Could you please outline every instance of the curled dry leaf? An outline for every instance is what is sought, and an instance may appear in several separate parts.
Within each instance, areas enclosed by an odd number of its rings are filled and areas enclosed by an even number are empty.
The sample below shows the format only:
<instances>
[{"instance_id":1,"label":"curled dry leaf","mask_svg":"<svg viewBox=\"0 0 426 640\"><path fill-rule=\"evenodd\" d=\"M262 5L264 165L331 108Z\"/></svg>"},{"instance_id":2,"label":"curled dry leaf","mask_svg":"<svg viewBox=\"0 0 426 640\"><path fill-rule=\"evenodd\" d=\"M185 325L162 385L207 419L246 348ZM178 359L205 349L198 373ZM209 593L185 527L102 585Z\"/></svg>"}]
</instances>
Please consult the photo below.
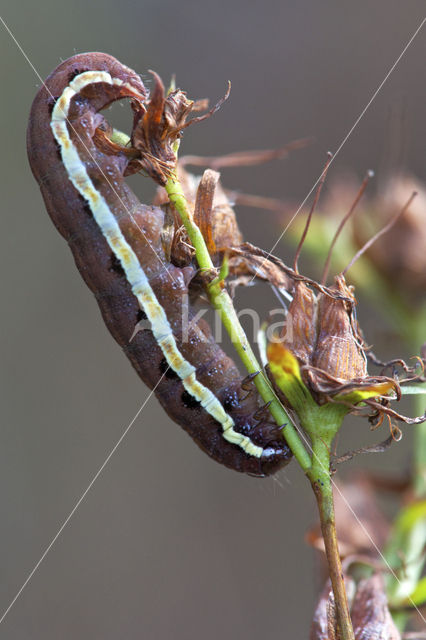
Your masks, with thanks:
<instances>
[{"instance_id":1,"label":"curled dry leaf","mask_svg":"<svg viewBox=\"0 0 426 640\"><path fill-rule=\"evenodd\" d=\"M401 636L394 623L388 607L383 578L378 572L370 577L360 581L355 590L355 583L352 578L345 576L345 584L348 595L348 599L354 631L355 640L401 640ZM331 588L330 582L328 581L320 596L314 615L311 628L310 640L339 640L339 634L336 626L333 594Z\"/></svg>"},{"instance_id":2,"label":"curled dry leaf","mask_svg":"<svg viewBox=\"0 0 426 640\"><path fill-rule=\"evenodd\" d=\"M380 573L375 573L371 577L361 581L358 585L352 607L351 613L355 636L355 640L401 640L401 636L392 619L388 606L383 577Z\"/></svg>"}]
</instances>

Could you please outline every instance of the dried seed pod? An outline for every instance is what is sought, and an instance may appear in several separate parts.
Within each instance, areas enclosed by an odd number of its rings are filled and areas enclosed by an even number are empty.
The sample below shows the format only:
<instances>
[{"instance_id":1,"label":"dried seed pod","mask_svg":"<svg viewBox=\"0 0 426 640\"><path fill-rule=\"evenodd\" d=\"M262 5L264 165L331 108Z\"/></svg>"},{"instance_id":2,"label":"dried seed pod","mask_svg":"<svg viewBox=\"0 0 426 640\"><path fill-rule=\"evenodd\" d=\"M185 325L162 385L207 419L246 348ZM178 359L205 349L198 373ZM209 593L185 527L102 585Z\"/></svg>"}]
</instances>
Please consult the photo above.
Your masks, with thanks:
<instances>
[{"instance_id":1,"label":"dried seed pod","mask_svg":"<svg viewBox=\"0 0 426 640\"><path fill-rule=\"evenodd\" d=\"M322 383L326 380L333 384L336 390L343 384L367 377L365 349L354 313L355 301L352 288L348 287L343 276L336 276L334 284L328 292L319 292L316 296L304 282L297 282L294 287L293 299L289 307L287 322L283 335L282 345L289 349L299 362L305 382L309 384L313 391L320 391Z\"/></svg>"},{"instance_id":2,"label":"dried seed pod","mask_svg":"<svg viewBox=\"0 0 426 640\"><path fill-rule=\"evenodd\" d=\"M354 310L356 302L353 293L353 288L347 286L343 276L336 276L334 287L330 287L342 298L333 298L323 294L318 295L317 328L316 346L312 354L311 362L312 366L325 372L340 381L345 382L359 378L364 378L367 374L365 349L355 317Z\"/></svg>"},{"instance_id":3,"label":"dried seed pod","mask_svg":"<svg viewBox=\"0 0 426 640\"><path fill-rule=\"evenodd\" d=\"M361 402L372 409L368 415L375 424L380 424L385 414L410 424L422 423L426 418L426 414L415 418L408 418L394 411L390 406L389 392L395 392L397 401L402 396L397 378L382 376L369 376L367 371L366 347L355 314L355 299L352 288L347 286L343 275L336 276L334 285L328 288L308 280L299 274L295 274L294 297L289 307L287 324L280 336L268 345L268 357L271 375L283 395L283 402L289 401L294 411L305 410L307 394L320 405L336 402L358 413L357 405ZM320 292L315 295L308 286L308 283ZM403 363L405 370L410 373L409 368Z\"/></svg>"},{"instance_id":4,"label":"dried seed pod","mask_svg":"<svg viewBox=\"0 0 426 640\"><path fill-rule=\"evenodd\" d=\"M207 113L187 121L188 116L195 111L199 111L200 104L188 99L185 92L179 89L174 90L165 95L164 86L159 76L151 70L154 80L154 88L148 102L135 97L132 103L135 116L133 130L131 138L132 148L138 152L137 157L130 162L126 170L126 175L142 170L146 171L159 185L165 185L170 175L174 171L176 162L176 154L173 146L183 130L195 122L200 122L211 116L229 96L230 90L230 84L224 97Z\"/></svg>"}]
</instances>

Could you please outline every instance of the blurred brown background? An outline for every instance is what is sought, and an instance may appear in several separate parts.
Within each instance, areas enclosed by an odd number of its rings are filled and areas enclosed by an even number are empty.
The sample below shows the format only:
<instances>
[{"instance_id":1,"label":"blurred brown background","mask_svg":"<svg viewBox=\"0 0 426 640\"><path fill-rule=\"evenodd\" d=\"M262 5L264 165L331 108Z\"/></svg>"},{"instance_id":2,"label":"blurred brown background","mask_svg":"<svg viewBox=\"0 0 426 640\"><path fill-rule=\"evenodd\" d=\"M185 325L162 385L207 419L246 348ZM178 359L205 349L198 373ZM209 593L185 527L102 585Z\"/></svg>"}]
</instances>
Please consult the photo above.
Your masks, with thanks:
<instances>
[{"instance_id":1,"label":"blurred brown background","mask_svg":"<svg viewBox=\"0 0 426 640\"><path fill-rule=\"evenodd\" d=\"M260 481L238 475L209 460L151 400L1 627L0 638L43 640L140 638L153 639L307 638L317 584L313 552L304 543L304 532L315 516L310 489L294 463L274 479ZM335 150L423 18L424 1L381 0L347 3L325 0L243 2L163 1L84 2L5 0L1 14L43 78L62 60L80 51L99 50L112 54L150 80L146 69L153 68L167 80L173 72L191 97L221 97L229 79L233 82L231 99L213 119L188 131L182 144L184 153L217 154L238 150L275 147L297 137L314 136L317 142L287 160L259 168L227 170L225 185L253 193L302 200L320 173L326 150ZM1 533L0 556L0 610L4 610L148 394L102 324L96 304L73 265L70 252L51 224L27 164L25 146L26 119L40 81L11 38L1 26L2 218L2 409L0 459ZM368 168L376 170L376 187L391 168L405 169L425 179L424 133L426 29L419 34L335 161L331 175L350 169L361 177ZM246 238L268 249L280 231L275 218L243 208L238 216ZM380 345L381 355L396 355L397 340L378 325L378 317L365 308L360 310L370 341ZM409 463L409 433L402 443L383 455L354 462L386 469L404 469ZM371 441L366 423L354 421L344 429L342 450ZM142 177L137 184L141 197L153 191ZM284 243L275 251L287 259L291 254Z\"/></svg>"}]
</instances>

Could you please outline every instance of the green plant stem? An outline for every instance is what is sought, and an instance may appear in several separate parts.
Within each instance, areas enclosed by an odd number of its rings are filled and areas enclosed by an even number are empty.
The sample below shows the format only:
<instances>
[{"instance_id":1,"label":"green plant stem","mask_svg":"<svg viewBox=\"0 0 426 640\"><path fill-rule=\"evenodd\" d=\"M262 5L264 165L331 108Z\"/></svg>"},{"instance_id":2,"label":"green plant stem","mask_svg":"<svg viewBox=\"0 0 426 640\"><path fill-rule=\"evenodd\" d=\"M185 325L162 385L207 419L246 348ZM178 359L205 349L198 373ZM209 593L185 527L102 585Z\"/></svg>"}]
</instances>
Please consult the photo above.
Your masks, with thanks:
<instances>
[{"instance_id":1,"label":"green plant stem","mask_svg":"<svg viewBox=\"0 0 426 640\"><path fill-rule=\"evenodd\" d=\"M422 344L426 342L426 304L418 300L414 303L407 302L404 292L381 273L367 257L363 256L350 270L351 279L370 301L394 328L404 341L410 354L418 354ZM402 559L411 559L409 572L405 571L396 579L390 574L387 579L387 592L391 603L395 606L406 606L406 597L415 589L417 580L421 576L425 562L425 554L418 550L426 547L426 526L416 528L416 536L412 535L401 536L396 524L407 507L403 505L400 509L384 553L387 560L393 568L399 567ZM426 499L426 422L409 428L413 430L412 483L414 503ZM327 237L331 231L327 225L327 220L320 220L312 230L304 245L317 260L324 258L324 246L328 245ZM335 254L338 260L338 270L344 267L347 262L347 256L353 255L356 249L347 237L343 236L340 240L340 247ZM394 610L392 615L400 631L404 630L410 617L406 611ZM414 398L414 415L423 415L425 408L425 396L417 394ZM294 228L295 239L299 239L299 230ZM401 585L405 587L401 595ZM407 591L408 581L411 586Z\"/></svg>"},{"instance_id":2,"label":"green plant stem","mask_svg":"<svg viewBox=\"0 0 426 640\"><path fill-rule=\"evenodd\" d=\"M277 424L281 427L287 442L293 454L305 473L311 466L311 459L290 419L275 394L252 350L233 306L232 300L217 278L210 283L207 288L211 303L218 312L236 350L248 372L253 373L260 372L253 380L261 396L265 403L270 402L269 410ZM214 273L215 268L200 230L193 220L187 206L186 199L176 173L172 173L165 187L171 202L179 214L195 250L197 261L201 270ZM130 139L126 134L114 128L109 138L114 142L122 146L128 146ZM179 145L177 141L175 148L176 158Z\"/></svg>"},{"instance_id":3,"label":"green plant stem","mask_svg":"<svg viewBox=\"0 0 426 640\"><path fill-rule=\"evenodd\" d=\"M277 424L281 426L287 442L301 468L306 472L311 467L311 459L290 419L276 396L259 363L249 343L241 325L229 294L218 278L214 278L207 286L207 292L212 305L217 311L226 330L241 360L249 374L259 372L253 380L264 402L271 402L269 410ZM172 174L165 187L171 203L179 214L194 248L197 261L201 270L206 272L215 273L215 268L200 230L193 220L187 206L186 199L179 181L177 175Z\"/></svg>"},{"instance_id":4,"label":"green plant stem","mask_svg":"<svg viewBox=\"0 0 426 640\"><path fill-rule=\"evenodd\" d=\"M322 430L323 437L312 437L313 447L312 465L311 459L278 399L277 399L254 354L242 328L230 297L218 278L214 278L207 287L209 298L213 306L218 312L236 350L244 365L249 373L260 372L254 379L257 389L265 402L272 401L269 410L279 426L288 423L284 431L286 439L300 465L310 480L317 500L330 575L334 595L337 621L341 640L355 640L349 612L338 547L335 523L333 497L330 473L330 444L343 419L341 408L334 408L330 412L333 417L324 424ZM200 269L213 273L214 267L201 233L188 210L184 193L176 175L172 175L166 184L166 188L170 201L179 214L194 248Z\"/></svg>"},{"instance_id":5,"label":"green plant stem","mask_svg":"<svg viewBox=\"0 0 426 640\"><path fill-rule=\"evenodd\" d=\"M311 468L307 475L311 483L317 501L330 578L333 590L337 625L338 627L340 640L354 640L354 633L348 605L338 545L335 521L333 494L330 472L330 450L331 440L327 442L319 437L312 437L313 455Z\"/></svg>"}]
</instances>

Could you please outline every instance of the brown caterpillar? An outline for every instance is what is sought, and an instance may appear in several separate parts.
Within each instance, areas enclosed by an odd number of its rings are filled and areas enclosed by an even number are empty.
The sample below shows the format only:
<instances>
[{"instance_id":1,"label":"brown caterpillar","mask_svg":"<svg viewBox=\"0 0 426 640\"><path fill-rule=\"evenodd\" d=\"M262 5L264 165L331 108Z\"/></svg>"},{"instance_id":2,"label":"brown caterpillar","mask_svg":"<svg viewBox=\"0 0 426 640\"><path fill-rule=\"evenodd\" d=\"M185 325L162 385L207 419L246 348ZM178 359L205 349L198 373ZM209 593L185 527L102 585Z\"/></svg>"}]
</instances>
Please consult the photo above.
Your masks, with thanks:
<instances>
[{"instance_id":1,"label":"brown caterpillar","mask_svg":"<svg viewBox=\"0 0 426 640\"><path fill-rule=\"evenodd\" d=\"M259 477L272 474L288 462L292 456L278 427L271 422L259 406L259 397L253 388L248 393L246 383L231 360L213 339L210 329L203 320L190 324L195 314L188 292L188 283L196 271L195 265L179 266L170 261L162 239L165 223L163 208L141 204L122 178L131 171L131 160L125 152L110 153L101 143L102 133L109 128L100 111L118 99L129 98L139 104L139 110L149 103L147 91L138 75L110 56L100 53L78 54L62 63L48 78L34 100L29 121L27 143L31 168L41 190L48 212L59 232L67 240L81 275L95 296L108 329L121 347L144 382L155 394L171 419L183 427L206 453L227 467ZM188 305L189 326L187 339L182 339L181 314L182 303ZM147 317L149 328L135 333L136 324Z\"/></svg>"}]
</instances>

